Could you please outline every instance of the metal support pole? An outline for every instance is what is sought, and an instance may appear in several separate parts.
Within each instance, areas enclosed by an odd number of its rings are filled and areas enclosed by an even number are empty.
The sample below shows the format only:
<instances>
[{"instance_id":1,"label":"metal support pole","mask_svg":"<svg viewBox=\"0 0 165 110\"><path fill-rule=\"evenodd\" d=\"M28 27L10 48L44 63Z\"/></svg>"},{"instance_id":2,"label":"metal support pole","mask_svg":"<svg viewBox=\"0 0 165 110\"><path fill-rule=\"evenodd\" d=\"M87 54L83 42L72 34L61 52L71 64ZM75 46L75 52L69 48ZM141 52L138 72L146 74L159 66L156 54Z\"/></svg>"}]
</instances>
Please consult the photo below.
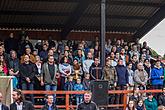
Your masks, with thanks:
<instances>
[{"instance_id":1,"label":"metal support pole","mask_svg":"<svg viewBox=\"0 0 165 110\"><path fill-rule=\"evenodd\" d=\"M101 66L104 67L105 65L105 44L106 30L106 23L105 25L106 19L105 21L106 15L106 10L105 12L106 4L106 0L101 0L101 5L100 9L101 13L101 23L100 21L101 25L100 34L101 39L100 37L101 41L101 59L100 57L101 62Z\"/></svg>"}]
</instances>

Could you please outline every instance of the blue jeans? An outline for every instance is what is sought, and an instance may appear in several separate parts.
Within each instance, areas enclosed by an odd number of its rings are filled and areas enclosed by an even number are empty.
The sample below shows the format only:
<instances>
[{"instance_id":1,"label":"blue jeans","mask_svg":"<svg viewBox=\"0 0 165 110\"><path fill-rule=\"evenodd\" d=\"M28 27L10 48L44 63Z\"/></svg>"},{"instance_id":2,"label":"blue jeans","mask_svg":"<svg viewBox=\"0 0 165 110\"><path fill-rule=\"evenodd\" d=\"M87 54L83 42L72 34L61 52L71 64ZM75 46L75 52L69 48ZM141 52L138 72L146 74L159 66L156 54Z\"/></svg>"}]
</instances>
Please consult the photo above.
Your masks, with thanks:
<instances>
[{"instance_id":1,"label":"blue jeans","mask_svg":"<svg viewBox=\"0 0 165 110\"><path fill-rule=\"evenodd\" d=\"M81 95L76 95L76 102L78 106L82 101L83 99L83 96Z\"/></svg>"},{"instance_id":2,"label":"blue jeans","mask_svg":"<svg viewBox=\"0 0 165 110\"><path fill-rule=\"evenodd\" d=\"M45 90L48 91L56 91L57 90L57 86L55 85L50 85L46 84L45 86ZM56 94L52 95L54 96L54 104L56 101Z\"/></svg>"},{"instance_id":3,"label":"blue jeans","mask_svg":"<svg viewBox=\"0 0 165 110\"><path fill-rule=\"evenodd\" d=\"M22 90L34 90L33 83L22 83ZM35 100L34 102L34 96L35 95L31 94L29 95L32 102L34 105Z\"/></svg>"}]
</instances>

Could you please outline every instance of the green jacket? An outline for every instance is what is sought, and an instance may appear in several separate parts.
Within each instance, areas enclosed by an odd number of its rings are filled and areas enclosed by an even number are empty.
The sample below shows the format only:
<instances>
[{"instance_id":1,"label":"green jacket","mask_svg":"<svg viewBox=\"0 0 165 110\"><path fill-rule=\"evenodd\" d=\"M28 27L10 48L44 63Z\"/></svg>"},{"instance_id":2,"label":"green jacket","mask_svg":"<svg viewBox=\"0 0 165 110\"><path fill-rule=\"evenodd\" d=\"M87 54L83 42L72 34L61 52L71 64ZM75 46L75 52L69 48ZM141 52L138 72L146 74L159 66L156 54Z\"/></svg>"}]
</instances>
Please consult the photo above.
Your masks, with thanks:
<instances>
[{"instance_id":1,"label":"green jacket","mask_svg":"<svg viewBox=\"0 0 165 110\"><path fill-rule=\"evenodd\" d=\"M5 75L3 71L0 71L0 76L5 76Z\"/></svg>"},{"instance_id":2,"label":"green jacket","mask_svg":"<svg viewBox=\"0 0 165 110\"><path fill-rule=\"evenodd\" d=\"M157 102L155 98L154 97L152 101L150 101L147 99L149 98L145 99L144 103L145 103L146 110L159 110L157 109L158 107Z\"/></svg>"}]
</instances>

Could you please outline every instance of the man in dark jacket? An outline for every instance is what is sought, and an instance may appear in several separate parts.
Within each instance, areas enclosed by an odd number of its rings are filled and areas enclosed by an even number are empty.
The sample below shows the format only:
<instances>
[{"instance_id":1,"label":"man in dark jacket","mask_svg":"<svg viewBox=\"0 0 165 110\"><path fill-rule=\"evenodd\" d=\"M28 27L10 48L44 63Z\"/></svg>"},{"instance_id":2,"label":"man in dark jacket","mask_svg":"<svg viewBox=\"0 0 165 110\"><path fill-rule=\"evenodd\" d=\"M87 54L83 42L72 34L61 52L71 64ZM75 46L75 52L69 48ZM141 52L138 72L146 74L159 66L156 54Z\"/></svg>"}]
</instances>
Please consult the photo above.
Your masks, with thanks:
<instances>
[{"instance_id":1,"label":"man in dark jacket","mask_svg":"<svg viewBox=\"0 0 165 110\"><path fill-rule=\"evenodd\" d=\"M1 92L0 93L0 110L9 110L9 109L6 105L2 104L3 96Z\"/></svg>"},{"instance_id":2,"label":"man in dark jacket","mask_svg":"<svg viewBox=\"0 0 165 110\"><path fill-rule=\"evenodd\" d=\"M41 110L58 110L58 109L54 103L53 104L54 100L53 102L54 96L52 95L47 95L46 98L47 105L46 103Z\"/></svg>"},{"instance_id":3,"label":"man in dark jacket","mask_svg":"<svg viewBox=\"0 0 165 110\"><path fill-rule=\"evenodd\" d=\"M32 90L34 90L33 83L34 83L34 79L36 71L35 66L34 64L30 62L30 56L29 55L25 55L24 58L24 63L20 65L20 77L22 84L22 90L29 90L27 89ZM32 102L34 103L34 98L32 93L30 96Z\"/></svg>"},{"instance_id":4,"label":"man in dark jacket","mask_svg":"<svg viewBox=\"0 0 165 110\"><path fill-rule=\"evenodd\" d=\"M84 94L84 102L83 102L79 104L77 110L97 110L97 106L92 100L91 102L92 93L88 91Z\"/></svg>"},{"instance_id":5,"label":"man in dark jacket","mask_svg":"<svg viewBox=\"0 0 165 110\"><path fill-rule=\"evenodd\" d=\"M123 89L123 87L128 85L128 73L127 69L123 64L123 60L121 59L119 59L118 64L116 67L117 77L118 81L117 79L117 86L118 86L122 87L120 88Z\"/></svg>"},{"instance_id":6,"label":"man in dark jacket","mask_svg":"<svg viewBox=\"0 0 165 110\"><path fill-rule=\"evenodd\" d=\"M11 50L13 50L17 51L18 49L18 41L14 38L14 34L12 33L10 33L9 38L4 41L5 51L9 54Z\"/></svg>"},{"instance_id":7,"label":"man in dark jacket","mask_svg":"<svg viewBox=\"0 0 165 110\"><path fill-rule=\"evenodd\" d=\"M25 100L24 97L24 96L21 90L14 90L12 94L12 97L14 101L11 105L10 103L10 110L35 110L33 104L30 102Z\"/></svg>"},{"instance_id":8,"label":"man in dark jacket","mask_svg":"<svg viewBox=\"0 0 165 110\"><path fill-rule=\"evenodd\" d=\"M103 74L101 65L99 63L99 59L96 57L95 57L94 62L91 66L90 69L89 73L90 71L91 80L103 80Z\"/></svg>"},{"instance_id":9,"label":"man in dark jacket","mask_svg":"<svg viewBox=\"0 0 165 110\"><path fill-rule=\"evenodd\" d=\"M52 91L56 91L57 89L57 78L59 78L59 76L60 76L58 72L58 68L56 64L55 63L54 58L53 56L49 56L48 58L48 62L44 63L43 66L41 76L41 85L43 86L45 83L45 90L50 91L50 90ZM54 103L55 101L56 95L54 95Z\"/></svg>"},{"instance_id":10,"label":"man in dark jacket","mask_svg":"<svg viewBox=\"0 0 165 110\"><path fill-rule=\"evenodd\" d=\"M159 96L158 101L158 105L162 105L165 106L165 87L163 87L162 91L164 92Z\"/></svg>"},{"instance_id":11,"label":"man in dark jacket","mask_svg":"<svg viewBox=\"0 0 165 110\"><path fill-rule=\"evenodd\" d=\"M127 69L123 64L123 60L121 59L118 60L118 65L116 66L117 78L118 79L117 82L117 89L119 90L123 90L127 88L129 80L128 82L128 73ZM117 95L116 97L116 101L117 105L120 101L121 104L123 100L122 99L123 96L121 95Z\"/></svg>"}]
</instances>

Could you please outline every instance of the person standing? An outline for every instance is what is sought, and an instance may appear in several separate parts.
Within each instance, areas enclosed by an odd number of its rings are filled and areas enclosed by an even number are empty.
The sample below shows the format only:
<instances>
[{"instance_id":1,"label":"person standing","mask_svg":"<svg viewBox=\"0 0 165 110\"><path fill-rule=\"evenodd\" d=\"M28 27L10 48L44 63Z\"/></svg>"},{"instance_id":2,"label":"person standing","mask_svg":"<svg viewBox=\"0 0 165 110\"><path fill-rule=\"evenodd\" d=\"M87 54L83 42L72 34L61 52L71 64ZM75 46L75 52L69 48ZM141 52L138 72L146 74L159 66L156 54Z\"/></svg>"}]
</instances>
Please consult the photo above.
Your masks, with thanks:
<instances>
[{"instance_id":1,"label":"person standing","mask_svg":"<svg viewBox=\"0 0 165 110\"><path fill-rule=\"evenodd\" d=\"M92 95L93 94L89 91L87 91L86 93L85 91L84 97L84 101L78 105L77 110L98 110L97 106L95 102L91 101Z\"/></svg>"},{"instance_id":2,"label":"person standing","mask_svg":"<svg viewBox=\"0 0 165 110\"><path fill-rule=\"evenodd\" d=\"M64 90L64 86L67 78L70 76L72 71L71 70L71 66L68 62L68 58L66 57L64 57L62 62L61 63L60 65L59 63L59 71L61 76L60 79L60 84L61 90Z\"/></svg>"},{"instance_id":3,"label":"person standing","mask_svg":"<svg viewBox=\"0 0 165 110\"><path fill-rule=\"evenodd\" d=\"M128 77L128 73L127 69L123 64L123 60L121 59L118 60L118 65L116 66L117 78L118 79L117 82L117 90L126 90L128 86L129 81ZM117 104L122 103L123 99L122 101L123 95L121 94L119 95L117 95L116 98L116 102Z\"/></svg>"},{"instance_id":4,"label":"person standing","mask_svg":"<svg viewBox=\"0 0 165 110\"><path fill-rule=\"evenodd\" d=\"M24 63L20 65L20 78L22 85L22 90L34 90L34 79L36 71L35 66L34 64L30 62L30 56L29 55L25 55L23 59L24 59ZM30 98L33 103L34 103L34 99L33 94L30 94Z\"/></svg>"},{"instance_id":5,"label":"person standing","mask_svg":"<svg viewBox=\"0 0 165 110\"><path fill-rule=\"evenodd\" d=\"M44 63L43 66L41 76L41 85L43 86L45 83L45 90L50 91L48 90L56 91L57 89L57 78L59 78L59 76L60 76L58 72L58 68L54 61L54 57L52 56L48 56L48 62ZM54 102L55 100L55 96L57 95L54 95Z\"/></svg>"},{"instance_id":6,"label":"person standing","mask_svg":"<svg viewBox=\"0 0 165 110\"><path fill-rule=\"evenodd\" d=\"M2 93L0 91L0 110L9 110L9 108L5 105L2 103L3 97Z\"/></svg>"},{"instance_id":7,"label":"person standing","mask_svg":"<svg viewBox=\"0 0 165 110\"><path fill-rule=\"evenodd\" d=\"M152 93L148 93L148 97L149 98L145 99L144 103L145 103L146 110L159 110L157 109L158 107L157 102L155 98L153 97Z\"/></svg>"},{"instance_id":8,"label":"person standing","mask_svg":"<svg viewBox=\"0 0 165 110\"><path fill-rule=\"evenodd\" d=\"M164 74L164 70L161 65L161 62L158 60L157 60L155 65L153 69L151 71L151 79L152 85L154 89L161 89L163 86Z\"/></svg>"},{"instance_id":9,"label":"person standing","mask_svg":"<svg viewBox=\"0 0 165 110\"><path fill-rule=\"evenodd\" d=\"M47 95L46 97L46 101L47 103L43 106L41 110L58 110L58 109L54 103L53 104L54 100L53 95Z\"/></svg>"},{"instance_id":10,"label":"person standing","mask_svg":"<svg viewBox=\"0 0 165 110\"><path fill-rule=\"evenodd\" d=\"M94 61L92 58L93 58L93 56L91 52L88 52L87 57L87 58L88 59L84 60L83 65L83 70L85 74L89 74L89 71L90 67Z\"/></svg>"},{"instance_id":11,"label":"person standing","mask_svg":"<svg viewBox=\"0 0 165 110\"><path fill-rule=\"evenodd\" d=\"M104 80L105 80L109 82L109 90L115 90L117 82L117 73L115 67L111 66L111 62L110 58L107 58L105 67L103 68ZM109 94L109 100L110 104L113 104L115 101L115 94Z\"/></svg>"},{"instance_id":12,"label":"person standing","mask_svg":"<svg viewBox=\"0 0 165 110\"><path fill-rule=\"evenodd\" d=\"M132 100L131 99L128 103L126 110L137 110L135 106L135 102Z\"/></svg>"},{"instance_id":13,"label":"person standing","mask_svg":"<svg viewBox=\"0 0 165 110\"><path fill-rule=\"evenodd\" d=\"M14 101L11 105L10 103L10 110L35 110L33 104L30 102L25 100L24 97L24 96L21 90L16 89L16 90L13 91L12 96L12 97Z\"/></svg>"},{"instance_id":14,"label":"person standing","mask_svg":"<svg viewBox=\"0 0 165 110\"><path fill-rule=\"evenodd\" d=\"M165 87L163 87L162 92L163 93L159 96L158 101L158 105L162 105L165 106Z\"/></svg>"},{"instance_id":15,"label":"person standing","mask_svg":"<svg viewBox=\"0 0 165 110\"><path fill-rule=\"evenodd\" d=\"M18 57L17 59L17 55L16 51L12 50L10 52L10 57L8 63L10 64L8 66L9 70L9 74L12 76L14 76L13 81L13 88L15 89L21 84L17 84L21 81L19 81L19 75L20 77L19 72L19 67L20 65Z\"/></svg>"},{"instance_id":16,"label":"person standing","mask_svg":"<svg viewBox=\"0 0 165 110\"><path fill-rule=\"evenodd\" d=\"M154 67L151 71L151 82L154 90L155 89L162 89L164 80L164 70L162 66L161 65L161 64L160 60L157 60ZM161 93L156 93L158 94L155 94L156 99L158 99L158 98L160 94Z\"/></svg>"},{"instance_id":17,"label":"person standing","mask_svg":"<svg viewBox=\"0 0 165 110\"><path fill-rule=\"evenodd\" d=\"M140 90L145 90L146 88L147 83L148 79L148 75L146 71L145 72L144 67L142 63L138 63L137 68L137 70L135 70L134 77L135 86L138 87L139 87Z\"/></svg>"},{"instance_id":18,"label":"person standing","mask_svg":"<svg viewBox=\"0 0 165 110\"><path fill-rule=\"evenodd\" d=\"M97 57L94 58L94 63L92 64L90 68L90 72L91 80L103 80L103 73L102 69L103 69L100 64L99 58Z\"/></svg>"},{"instance_id":19,"label":"person standing","mask_svg":"<svg viewBox=\"0 0 165 110\"><path fill-rule=\"evenodd\" d=\"M13 50L17 51L18 49L18 42L16 38L15 40L15 37L13 33L10 33L9 38L4 41L4 44L5 50L7 53L8 55L12 49Z\"/></svg>"},{"instance_id":20,"label":"person standing","mask_svg":"<svg viewBox=\"0 0 165 110\"><path fill-rule=\"evenodd\" d=\"M84 89L82 82L81 84L81 80L82 79L78 78L76 84L74 86L74 91L83 91ZM76 99L77 105L82 102L83 98L83 95L81 94L76 94Z\"/></svg>"}]
</instances>

